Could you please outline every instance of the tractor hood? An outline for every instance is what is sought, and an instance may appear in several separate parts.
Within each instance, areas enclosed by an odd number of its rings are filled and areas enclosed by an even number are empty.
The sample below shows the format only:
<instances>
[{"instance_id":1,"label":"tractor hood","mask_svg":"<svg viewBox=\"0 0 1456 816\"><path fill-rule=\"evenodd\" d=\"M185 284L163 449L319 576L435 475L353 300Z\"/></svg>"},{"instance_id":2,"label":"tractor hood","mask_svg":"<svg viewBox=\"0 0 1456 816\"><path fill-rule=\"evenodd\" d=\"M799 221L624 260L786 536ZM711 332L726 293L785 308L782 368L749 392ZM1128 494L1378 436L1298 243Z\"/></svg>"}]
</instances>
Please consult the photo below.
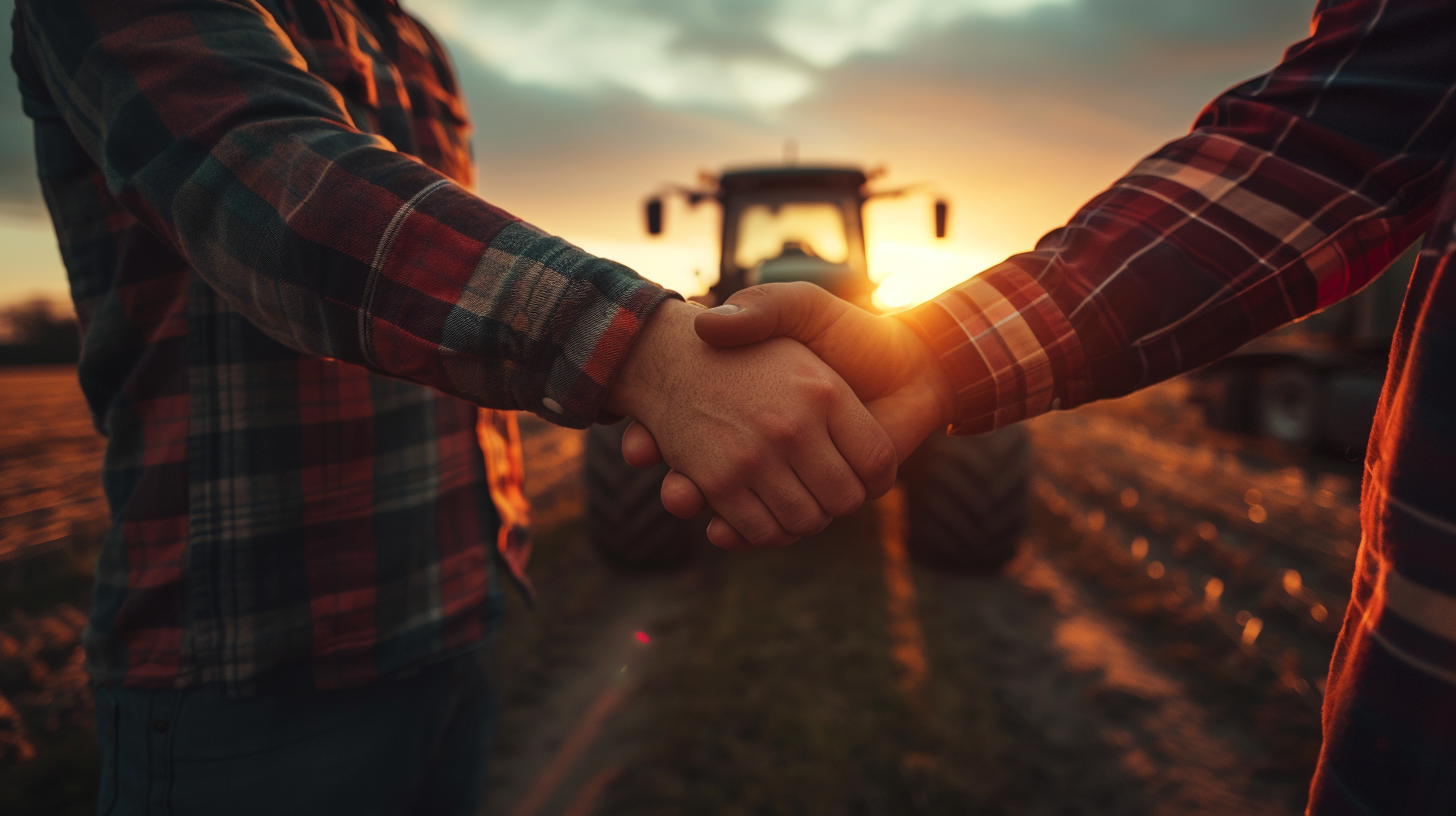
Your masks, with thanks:
<instances>
[{"instance_id":1,"label":"tractor hood","mask_svg":"<svg viewBox=\"0 0 1456 816\"><path fill-rule=\"evenodd\" d=\"M723 173L718 181L720 198L769 193L790 193L801 190L826 191L840 191L860 198L867 180L866 174L858 168L831 166L788 166L781 167L732 169Z\"/></svg>"},{"instance_id":2,"label":"tractor hood","mask_svg":"<svg viewBox=\"0 0 1456 816\"><path fill-rule=\"evenodd\" d=\"M853 301L858 299L865 287L864 277L847 264L833 263L816 257L801 255L788 255L764 261L754 267L749 276L750 283L769 283L805 281L815 284L842 298Z\"/></svg>"}]
</instances>

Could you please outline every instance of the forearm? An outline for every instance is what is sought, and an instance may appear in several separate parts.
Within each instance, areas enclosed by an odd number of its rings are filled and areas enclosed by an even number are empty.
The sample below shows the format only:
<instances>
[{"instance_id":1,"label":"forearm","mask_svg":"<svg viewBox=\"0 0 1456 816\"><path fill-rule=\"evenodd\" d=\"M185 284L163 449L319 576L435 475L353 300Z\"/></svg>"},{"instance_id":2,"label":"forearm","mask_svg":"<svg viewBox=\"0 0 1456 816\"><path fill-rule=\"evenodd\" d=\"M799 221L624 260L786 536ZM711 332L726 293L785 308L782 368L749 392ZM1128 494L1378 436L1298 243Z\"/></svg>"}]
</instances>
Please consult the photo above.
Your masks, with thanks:
<instances>
[{"instance_id":1,"label":"forearm","mask_svg":"<svg viewBox=\"0 0 1456 816\"><path fill-rule=\"evenodd\" d=\"M1440 39L1456 3L1441 2L1386 9L1385 4L1355 0L1325 11L1314 38L1295 47L1275 71L1219 97L1204 113L1193 132L1149 157L1030 252L1016 257L904 316L936 349L957 390L957 423L967 433L994 428L1056 408L1117 396L1207 363L1257 336L1352 294L1381 272L1425 231L1446 169L1444 152L1454 129L1445 99L1456 80L1456 56L1421 45Z\"/></svg>"},{"instance_id":2,"label":"forearm","mask_svg":"<svg viewBox=\"0 0 1456 816\"><path fill-rule=\"evenodd\" d=\"M301 352L351 361L491 406L535 411L563 424L588 425L643 320L667 294L617 264L594 257L503 212L381 139L355 129L336 89L313 74L270 16L253 3L46 0L21 3L21 21L44 89L126 210L174 247L194 271L238 311L275 339Z\"/></svg>"},{"instance_id":3,"label":"forearm","mask_svg":"<svg viewBox=\"0 0 1456 816\"><path fill-rule=\"evenodd\" d=\"M310 174L307 154L282 163L300 175L280 187L307 191L308 201L292 201L282 194L272 211L290 214L262 225L230 213L226 192L191 187L189 200L178 208L178 241L200 274L255 324L283 343L308 352L347 360L492 407L531 411L560 424L582 427L595 420L606 389L649 314L670 294L620 265L592 255L503 212L410 158L366 149L329 157L329 170L319 179ZM264 163L247 160L228 172L245 188L267 181L279 156L274 152ZM356 191L361 177L370 179L368 189Z\"/></svg>"}]
</instances>

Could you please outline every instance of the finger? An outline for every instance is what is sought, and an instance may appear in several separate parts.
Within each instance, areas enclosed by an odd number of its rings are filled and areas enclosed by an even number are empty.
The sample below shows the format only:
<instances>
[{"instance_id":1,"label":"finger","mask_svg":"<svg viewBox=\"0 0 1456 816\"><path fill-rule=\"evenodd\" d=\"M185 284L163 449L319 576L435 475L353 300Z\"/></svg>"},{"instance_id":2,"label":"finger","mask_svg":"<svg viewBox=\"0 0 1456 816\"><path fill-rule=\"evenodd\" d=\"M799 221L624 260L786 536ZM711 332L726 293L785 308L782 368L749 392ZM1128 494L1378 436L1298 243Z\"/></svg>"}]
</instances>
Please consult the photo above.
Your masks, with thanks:
<instances>
[{"instance_id":1,"label":"finger","mask_svg":"<svg viewBox=\"0 0 1456 816\"><path fill-rule=\"evenodd\" d=\"M828 433L822 431L807 439L796 440L794 454L791 458L794 471L826 516L816 530L785 528L808 535L823 529L831 518L850 515L861 507L866 497L866 488L859 477L839 450Z\"/></svg>"},{"instance_id":2,"label":"finger","mask_svg":"<svg viewBox=\"0 0 1456 816\"><path fill-rule=\"evenodd\" d=\"M730 551L739 552L755 549L750 543L720 516L715 515L708 525L706 533L708 540L717 547Z\"/></svg>"},{"instance_id":3,"label":"finger","mask_svg":"<svg viewBox=\"0 0 1456 816\"><path fill-rule=\"evenodd\" d=\"M732 527L754 548L785 546L800 537L783 528L774 514L759 496L751 491L739 488L723 496L707 493L708 503L719 516Z\"/></svg>"},{"instance_id":4,"label":"finger","mask_svg":"<svg viewBox=\"0 0 1456 816\"><path fill-rule=\"evenodd\" d=\"M708 540L719 548L735 552L744 552L760 548L749 541L729 524L720 516L714 516L708 526L706 533ZM792 544L800 539L793 537L772 546L779 548Z\"/></svg>"},{"instance_id":5,"label":"finger","mask_svg":"<svg viewBox=\"0 0 1456 816\"><path fill-rule=\"evenodd\" d=\"M767 284L743 289L728 298L725 305L703 311L694 317L694 327L699 337L709 344L724 347L748 345L775 336L787 336L807 343L833 321L849 305L817 285L805 282Z\"/></svg>"},{"instance_id":6,"label":"finger","mask_svg":"<svg viewBox=\"0 0 1456 816\"><path fill-rule=\"evenodd\" d=\"M898 394L866 403L866 407L888 435L895 450L897 461L904 462L930 433L945 430L945 426L937 424L925 405L919 400L907 399Z\"/></svg>"},{"instance_id":7,"label":"finger","mask_svg":"<svg viewBox=\"0 0 1456 816\"><path fill-rule=\"evenodd\" d=\"M757 477L752 481L753 491L773 515L783 531L795 537L810 535L823 528L830 518L814 495L792 469L784 467L769 478ZM834 455L832 445L826 437L823 447ZM735 523L735 527L743 532L748 533L742 526ZM806 459L811 457L800 456L795 458Z\"/></svg>"},{"instance_id":8,"label":"finger","mask_svg":"<svg viewBox=\"0 0 1456 816\"><path fill-rule=\"evenodd\" d=\"M692 518L702 511L706 504L703 494L689 478L675 470L670 470L664 478L661 488L661 500L664 508L674 515L686 519Z\"/></svg>"},{"instance_id":9,"label":"finger","mask_svg":"<svg viewBox=\"0 0 1456 816\"><path fill-rule=\"evenodd\" d=\"M877 498L887 493L894 483L899 459L895 445L886 431L846 386L836 396L829 409L828 420L828 433L835 447L857 476L868 498Z\"/></svg>"},{"instance_id":10,"label":"finger","mask_svg":"<svg viewBox=\"0 0 1456 816\"><path fill-rule=\"evenodd\" d=\"M639 422L632 420L624 432L621 447L624 460L633 467L644 468L654 466L663 460L655 439L649 430Z\"/></svg>"}]
</instances>

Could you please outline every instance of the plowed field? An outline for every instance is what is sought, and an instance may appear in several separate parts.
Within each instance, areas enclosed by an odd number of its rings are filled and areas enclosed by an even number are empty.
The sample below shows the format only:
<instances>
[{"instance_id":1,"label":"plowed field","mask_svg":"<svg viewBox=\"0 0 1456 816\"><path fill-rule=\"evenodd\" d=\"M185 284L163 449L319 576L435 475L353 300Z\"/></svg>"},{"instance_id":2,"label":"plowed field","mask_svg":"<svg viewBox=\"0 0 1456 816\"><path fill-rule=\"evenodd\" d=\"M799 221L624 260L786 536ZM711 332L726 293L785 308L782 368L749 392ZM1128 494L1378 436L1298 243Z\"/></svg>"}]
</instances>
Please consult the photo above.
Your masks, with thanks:
<instances>
[{"instance_id":1,"label":"plowed field","mask_svg":"<svg viewBox=\"0 0 1456 816\"><path fill-rule=\"evenodd\" d=\"M522 425L539 540L532 572L541 597L535 610L513 596L510 617L498 643L502 713L486 813L510 816L606 814L1299 813L1316 752L1323 674L1346 596L1357 530L1358 463L1323 458L1207 431L1175 383L1134 397L1032 422L1037 459L1030 525L1020 554L1003 576L965 576L927 570L905 559L898 491L808 541L782 551L732 555L705 548L695 565L669 573L631 574L608 568L594 553L581 520L583 435L526 418ZM86 602L85 571L106 516L97 474L102 447L68 370L0 371L0 812L84 813L95 772L84 689L77 689L76 622Z\"/></svg>"}]
</instances>

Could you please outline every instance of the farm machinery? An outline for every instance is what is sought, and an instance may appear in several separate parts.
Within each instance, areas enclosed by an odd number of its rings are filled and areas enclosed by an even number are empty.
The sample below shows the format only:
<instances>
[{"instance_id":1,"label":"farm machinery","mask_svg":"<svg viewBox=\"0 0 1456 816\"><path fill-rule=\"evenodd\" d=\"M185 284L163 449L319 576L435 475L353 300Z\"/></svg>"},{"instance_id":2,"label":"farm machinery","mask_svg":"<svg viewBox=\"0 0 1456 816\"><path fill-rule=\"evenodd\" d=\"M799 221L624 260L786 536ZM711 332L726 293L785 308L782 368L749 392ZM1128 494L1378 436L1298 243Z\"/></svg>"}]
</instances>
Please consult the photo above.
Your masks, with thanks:
<instances>
[{"instance_id":1,"label":"farm machinery","mask_svg":"<svg viewBox=\"0 0 1456 816\"><path fill-rule=\"evenodd\" d=\"M1193 373L1190 397L1203 405L1207 422L1212 427L1271 439L1298 448L1326 451L1357 458L1363 454L1382 388L1391 344L1419 247L1416 243L1359 293L1247 344L1238 351Z\"/></svg>"},{"instance_id":2,"label":"farm machinery","mask_svg":"<svg viewBox=\"0 0 1456 816\"><path fill-rule=\"evenodd\" d=\"M911 188L874 192L869 189L870 176L856 167L790 165L729 170L716 177L704 177L697 188L672 187L669 193L683 196L691 207L712 201L722 209L719 279L705 298L712 305L748 286L772 282L809 281L861 307L874 310L863 228L864 204L875 197L901 195ZM1013 556L1026 521L1030 454L1025 430L1015 426L974 437L932 436L900 466L908 550L920 562L949 570L995 571ZM689 562L700 547L702 521L683 521L664 511L658 495L666 465L639 471L624 463L619 449L626 423L591 428L586 447L589 534L607 561L628 569L662 568ZM645 204L646 230L654 236L664 232L663 196L653 195ZM937 199L932 212L937 239L946 235L947 204Z\"/></svg>"}]
</instances>

